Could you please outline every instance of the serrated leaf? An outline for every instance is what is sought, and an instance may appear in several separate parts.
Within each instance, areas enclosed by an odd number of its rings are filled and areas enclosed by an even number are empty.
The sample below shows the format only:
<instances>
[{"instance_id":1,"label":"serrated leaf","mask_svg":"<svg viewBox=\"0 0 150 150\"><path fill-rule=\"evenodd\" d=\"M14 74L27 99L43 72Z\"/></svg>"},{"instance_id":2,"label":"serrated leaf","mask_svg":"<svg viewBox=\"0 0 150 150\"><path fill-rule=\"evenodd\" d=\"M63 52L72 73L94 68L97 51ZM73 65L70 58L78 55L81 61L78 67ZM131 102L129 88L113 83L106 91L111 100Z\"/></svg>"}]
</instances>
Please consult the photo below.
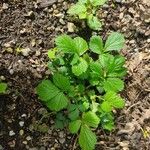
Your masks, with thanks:
<instances>
[{"instance_id":1,"label":"serrated leaf","mask_svg":"<svg viewBox=\"0 0 150 150\"><path fill-rule=\"evenodd\" d=\"M76 109L70 112L69 111L68 117L72 120L76 120L79 116L79 111L76 107Z\"/></svg>"},{"instance_id":2,"label":"serrated leaf","mask_svg":"<svg viewBox=\"0 0 150 150\"><path fill-rule=\"evenodd\" d=\"M79 2L74 5L72 5L68 11L69 14L72 15L80 15L78 14L86 12L87 9L85 5Z\"/></svg>"},{"instance_id":3,"label":"serrated leaf","mask_svg":"<svg viewBox=\"0 0 150 150\"><path fill-rule=\"evenodd\" d=\"M80 58L80 63L77 65L72 66L72 70L73 74L77 75L75 76L79 76L83 73L86 72L87 68L88 68L88 64L87 63L84 59Z\"/></svg>"},{"instance_id":4,"label":"serrated leaf","mask_svg":"<svg viewBox=\"0 0 150 150\"><path fill-rule=\"evenodd\" d=\"M87 23L90 28L94 30L100 30L102 25L101 23L96 16L89 16L87 20Z\"/></svg>"},{"instance_id":5,"label":"serrated leaf","mask_svg":"<svg viewBox=\"0 0 150 150\"><path fill-rule=\"evenodd\" d=\"M83 120L85 124L87 124L89 126L97 128L100 121L99 117L93 112L91 111L84 113L82 117Z\"/></svg>"},{"instance_id":6,"label":"serrated leaf","mask_svg":"<svg viewBox=\"0 0 150 150\"><path fill-rule=\"evenodd\" d=\"M46 101L46 102L51 99L55 97L57 94L58 96L59 90L50 80L44 80L37 86L36 91L39 96L39 97L42 101Z\"/></svg>"},{"instance_id":7,"label":"serrated leaf","mask_svg":"<svg viewBox=\"0 0 150 150\"><path fill-rule=\"evenodd\" d=\"M77 133L79 131L81 124L81 120L76 120L70 123L69 124L69 129L71 133Z\"/></svg>"},{"instance_id":8,"label":"serrated leaf","mask_svg":"<svg viewBox=\"0 0 150 150\"><path fill-rule=\"evenodd\" d=\"M64 34L65 35L62 35L58 36L55 40L56 45L58 49L59 50L64 51L66 53L76 53L76 46L73 39L69 36Z\"/></svg>"},{"instance_id":9,"label":"serrated leaf","mask_svg":"<svg viewBox=\"0 0 150 150\"><path fill-rule=\"evenodd\" d=\"M91 51L98 54L102 54L103 52L103 42L101 37L99 36L92 36L90 39L89 48L90 46Z\"/></svg>"},{"instance_id":10,"label":"serrated leaf","mask_svg":"<svg viewBox=\"0 0 150 150\"><path fill-rule=\"evenodd\" d=\"M58 94L49 101L46 103L46 105L49 109L54 111L58 111L62 110L62 109L67 107L68 103L68 100L66 96L61 92L58 93Z\"/></svg>"},{"instance_id":11,"label":"serrated leaf","mask_svg":"<svg viewBox=\"0 0 150 150\"><path fill-rule=\"evenodd\" d=\"M81 37L77 37L73 39L75 40L74 41L76 45L76 49L77 53L81 56L83 54L88 50L88 46L86 41L82 38Z\"/></svg>"},{"instance_id":12,"label":"serrated leaf","mask_svg":"<svg viewBox=\"0 0 150 150\"><path fill-rule=\"evenodd\" d=\"M59 88L63 91L68 91L70 88L70 83L69 79L61 74L57 73L53 75L53 83Z\"/></svg>"},{"instance_id":13,"label":"serrated leaf","mask_svg":"<svg viewBox=\"0 0 150 150\"><path fill-rule=\"evenodd\" d=\"M104 5L107 0L90 0L90 1L93 6L97 6Z\"/></svg>"},{"instance_id":14,"label":"serrated leaf","mask_svg":"<svg viewBox=\"0 0 150 150\"><path fill-rule=\"evenodd\" d=\"M0 95L2 92L2 94L6 93L7 85L6 83L0 83Z\"/></svg>"},{"instance_id":15,"label":"serrated leaf","mask_svg":"<svg viewBox=\"0 0 150 150\"><path fill-rule=\"evenodd\" d=\"M115 108L123 108L125 105L125 103L123 99L118 95L114 92L112 91L107 92L104 96L104 100L110 103L110 105L114 107Z\"/></svg>"},{"instance_id":16,"label":"serrated leaf","mask_svg":"<svg viewBox=\"0 0 150 150\"><path fill-rule=\"evenodd\" d=\"M97 141L95 133L92 132L90 128L86 125L82 125L81 128L79 138L79 145L81 146L82 150L94 150L95 146Z\"/></svg>"},{"instance_id":17,"label":"serrated leaf","mask_svg":"<svg viewBox=\"0 0 150 150\"><path fill-rule=\"evenodd\" d=\"M124 36L122 34L115 32L114 32L110 34L107 39L105 45L104 49L106 50L104 51L111 51L115 50L118 51L123 48L125 41Z\"/></svg>"},{"instance_id":18,"label":"serrated leaf","mask_svg":"<svg viewBox=\"0 0 150 150\"><path fill-rule=\"evenodd\" d=\"M108 78L104 81L104 85L103 86L105 91L112 91L116 92L121 91L124 89L124 83L121 79L117 78Z\"/></svg>"},{"instance_id":19,"label":"serrated leaf","mask_svg":"<svg viewBox=\"0 0 150 150\"><path fill-rule=\"evenodd\" d=\"M113 108L110 104L109 102L105 101L104 102L103 101L101 105L100 105L102 110L105 112L109 112L112 111L112 107Z\"/></svg>"}]
</instances>

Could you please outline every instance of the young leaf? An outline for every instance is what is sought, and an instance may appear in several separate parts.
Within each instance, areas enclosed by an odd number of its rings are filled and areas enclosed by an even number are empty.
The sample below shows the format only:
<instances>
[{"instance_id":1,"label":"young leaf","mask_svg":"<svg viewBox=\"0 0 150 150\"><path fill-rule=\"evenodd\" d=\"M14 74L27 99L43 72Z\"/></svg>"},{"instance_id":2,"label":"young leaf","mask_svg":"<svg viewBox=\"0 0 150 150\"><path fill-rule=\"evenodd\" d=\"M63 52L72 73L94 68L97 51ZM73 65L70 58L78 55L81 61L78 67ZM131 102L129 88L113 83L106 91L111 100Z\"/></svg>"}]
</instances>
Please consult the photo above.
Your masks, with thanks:
<instances>
[{"instance_id":1,"label":"young leaf","mask_svg":"<svg viewBox=\"0 0 150 150\"><path fill-rule=\"evenodd\" d=\"M105 101L101 103L103 104L100 105L100 107L104 112L108 112L112 111L112 107L109 102Z\"/></svg>"},{"instance_id":2,"label":"young leaf","mask_svg":"<svg viewBox=\"0 0 150 150\"><path fill-rule=\"evenodd\" d=\"M104 5L107 0L90 0L90 1L93 6L97 6Z\"/></svg>"},{"instance_id":3,"label":"young leaf","mask_svg":"<svg viewBox=\"0 0 150 150\"><path fill-rule=\"evenodd\" d=\"M102 54L103 52L103 42L101 37L99 36L92 36L90 39L89 48L90 46L91 51L95 52L93 53Z\"/></svg>"},{"instance_id":4,"label":"young leaf","mask_svg":"<svg viewBox=\"0 0 150 150\"><path fill-rule=\"evenodd\" d=\"M63 91L68 91L70 88L70 83L69 79L61 74L57 73L53 75L53 83L59 88Z\"/></svg>"},{"instance_id":5,"label":"young leaf","mask_svg":"<svg viewBox=\"0 0 150 150\"><path fill-rule=\"evenodd\" d=\"M112 91L116 92L121 91L124 89L124 83L121 79L117 78L108 78L104 81L104 85L103 86L105 91Z\"/></svg>"},{"instance_id":6,"label":"young leaf","mask_svg":"<svg viewBox=\"0 0 150 150\"><path fill-rule=\"evenodd\" d=\"M75 76L79 76L83 73L86 72L87 68L88 68L88 64L87 63L84 59L80 58L80 63L77 65L72 66L72 70L73 74L77 75Z\"/></svg>"},{"instance_id":7,"label":"young leaf","mask_svg":"<svg viewBox=\"0 0 150 150\"><path fill-rule=\"evenodd\" d=\"M2 94L6 93L7 85L6 83L0 83L0 95L2 92Z\"/></svg>"},{"instance_id":8,"label":"young leaf","mask_svg":"<svg viewBox=\"0 0 150 150\"><path fill-rule=\"evenodd\" d=\"M48 55L49 59L55 59L56 58L55 54L56 52L56 48L52 49L48 51Z\"/></svg>"},{"instance_id":9,"label":"young leaf","mask_svg":"<svg viewBox=\"0 0 150 150\"><path fill-rule=\"evenodd\" d=\"M59 92L56 96L46 103L46 105L49 109L54 111L58 111L62 110L62 109L67 107L68 103L68 100L66 96L61 92Z\"/></svg>"},{"instance_id":10,"label":"young leaf","mask_svg":"<svg viewBox=\"0 0 150 150\"><path fill-rule=\"evenodd\" d=\"M78 15L87 11L87 9L85 5L79 2L75 4L76 5L71 6L69 10L68 11L69 14L72 15Z\"/></svg>"},{"instance_id":11,"label":"young leaf","mask_svg":"<svg viewBox=\"0 0 150 150\"><path fill-rule=\"evenodd\" d=\"M99 117L93 112L91 111L84 113L82 117L85 124L87 124L89 126L97 128L100 121Z\"/></svg>"},{"instance_id":12,"label":"young leaf","mask_svg":"<svg viewBox=\"0 0 150 150\"><path fill-rule=\"evenodd\" d=\"M79 131L81 124L81 120L76 120L70 123L69 124L69 129L71 133L77 133Z\"/></svg>"},{"instance_id":13,"label":"young leaf","mask_svg":"<svg viewBox=\"0 0 150 150\"><path fill-rule=\"evenodd\" d=\"M114 32L109 35L107 41L106 39L105 48L104 46L105 51L111 51L115 50L118 51L123 48L125 41L124 36L122 34L115 32Z\"/></svg>"},{"instance_id":14,"label":"young leaf","mask_svg":"<svg viewBox=\"0 0 150 150\"><path fill-rule=\"evenodd\" d=\"M58 36L55 40L56 45L58 49L59 50L64 51L66 53L76 53L76 44L75 44L73 39L69 36L64 34L65 35Z\"/></svg>"},{"instance_id":15,"label":"young leaf","mask_svg":"<svg viewBox=\"0 0 150 150\"><path fill-rule=\"evenodd\" d=\"M88 46L86 41L82 38L81 37L77 37L73 39L75 40L74 41L76 45L76 49L77 53L81 56L83 54L88 50Z\"/></svg>"},{"instance_id":16,"label":"young leaf","mask_svg":"<svg viewBox=\"0 0 150 150\"><path fill-rule=\"evenodd\" d=\"M90 28L94 30L100 30L102 25L101 23L96 16L89 16L87 20L87 23Z\"/></svg>"},{"instance_id":17,"label":"young leaf","mask_svg":"<svg viewBox=\"0 0 150 150\"><path fill-rule=\"evenodd\" d=\"M107 92L104 96L104 100L110 103L110 105L114 107L115 108L123 108L125 105L125 103L123 99L114 92L112 91Z\"/></svg>"},{"instance_id":18,"label":"young leaf","mask_svg":"<svg viewBox=\"0 0 150 150\"><path fill-rule=\"evenodd\" d=\"M54 85L53 84L50 80L44 80L37 86L36 91L39 96L39 98L43 101L47 101L53 98L57 95L58 95L59 91L60 92L58 88Z\"/></svg>"},{"instance_id":19,"label":"young leaf","mask_svg":"<svg viewBox=\"0 0 150 150\"><path fill-rule=\"evenodd\" d=\"M82 149L83 150L94 150L95 146L97 141L95 133L92 132L90 128L86 125L82 125L81 128L79 138L79 143Z\"/></svg>"}]
</instances>

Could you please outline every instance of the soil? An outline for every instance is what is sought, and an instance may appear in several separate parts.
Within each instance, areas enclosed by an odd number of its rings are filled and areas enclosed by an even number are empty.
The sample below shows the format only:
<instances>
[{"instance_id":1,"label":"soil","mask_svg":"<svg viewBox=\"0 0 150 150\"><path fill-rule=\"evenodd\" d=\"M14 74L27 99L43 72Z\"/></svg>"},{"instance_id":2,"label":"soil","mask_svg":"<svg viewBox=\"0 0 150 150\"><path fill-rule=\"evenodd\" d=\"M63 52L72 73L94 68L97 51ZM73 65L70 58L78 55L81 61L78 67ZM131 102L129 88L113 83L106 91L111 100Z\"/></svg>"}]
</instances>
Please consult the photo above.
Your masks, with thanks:
<instances>
[{"instance_id":1,"label":"soil","mask_svg":"<svg viewBox=\"0 0 150 150\"><path fill-rule=\"evenodd\" d=\"M2 0L0 3L0 78L8 83L8 93L5 95L0 95L0 150L27 150L64 150L68 149L71 150L80 149L76 142L76 136L71 135L67 130L58 130L54 129L54 119L53 115L46 117L41 121L42 113L47 111L41 103L39 102L35 93L35 88L42 78L46 78L50 73L46 66L48 60L47 56L47 52L49 49L54 47L54 38L62 33L71 34L71 36L79 35L89 40L90 34L95 34L86 29L81 28L83 25L71 19L66 12L70 5L75 1L71 0ZM123 33L126 39L126 45L122 51L122 55L126 56L126 66L128 70L128 74L125 80L126 84L126 89L122 92L122 96L126 101L126 105L124 109L115 113L116 119L116 129L111 133L98 129L96 132L98 138L98 142L96 146L96 150L150 150L150 62L150 0L109 0L109 2L100 9L98 13L104 25L102 30L96 33L104 38L112 31L117 31ZM43 126L41 127L47 131L35 130L35 124L40 122Z\"/></svg>"}]
</instances>

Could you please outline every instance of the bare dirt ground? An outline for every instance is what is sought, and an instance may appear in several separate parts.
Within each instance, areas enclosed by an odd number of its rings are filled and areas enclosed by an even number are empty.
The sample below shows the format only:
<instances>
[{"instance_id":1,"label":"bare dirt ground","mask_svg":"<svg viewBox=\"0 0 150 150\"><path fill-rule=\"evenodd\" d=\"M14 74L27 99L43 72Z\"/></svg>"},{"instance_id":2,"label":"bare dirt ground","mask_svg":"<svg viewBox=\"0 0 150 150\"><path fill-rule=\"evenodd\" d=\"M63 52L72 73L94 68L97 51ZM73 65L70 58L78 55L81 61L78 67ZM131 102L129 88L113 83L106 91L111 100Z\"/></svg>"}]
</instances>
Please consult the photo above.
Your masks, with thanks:
<instances>
[{"instance_id":1,"label":"bare dirt ground","mask_svg":"<svg viewBox=\"0 0 150 150\"><path fill-rule=\"evenodd\" d=\"M41 123L40 121L43 111L47 111L38 100L34 89L41 79L49 75L50 73L46 66L47 58L47 51L54 46L54 38L61 33L67 33L73 36L77 34L88 39L90 36L90 32L85 32L85 29L81 29L81 25L75 22L67 16L66 11L74 0L1 0L0 5L0 78L8 83L9 89L8 94L0 96L0 150L57 150L68 150L79 149L76 143L76 137L69 134L67 130L58 130L54 129L54 117L52 116L44 118ZM125 80L126 84L126 89L122 92L122 96L126 101L126 107L122 110L116 113L116 129L110 133L99 129L97 130L98 142L95 150L150 150L150 0L111 0L103 8L99 10L99 16L104 23L103 30L98 33L100 35L105 39L107 35L110 31L117 31L123 33L126 39L126 45L122 51L122 53L126 58L126 66L128 69L128 74ZM40 122L42 125L42 130L35 129L35 125Z\"/></svg>"}]
</instances>

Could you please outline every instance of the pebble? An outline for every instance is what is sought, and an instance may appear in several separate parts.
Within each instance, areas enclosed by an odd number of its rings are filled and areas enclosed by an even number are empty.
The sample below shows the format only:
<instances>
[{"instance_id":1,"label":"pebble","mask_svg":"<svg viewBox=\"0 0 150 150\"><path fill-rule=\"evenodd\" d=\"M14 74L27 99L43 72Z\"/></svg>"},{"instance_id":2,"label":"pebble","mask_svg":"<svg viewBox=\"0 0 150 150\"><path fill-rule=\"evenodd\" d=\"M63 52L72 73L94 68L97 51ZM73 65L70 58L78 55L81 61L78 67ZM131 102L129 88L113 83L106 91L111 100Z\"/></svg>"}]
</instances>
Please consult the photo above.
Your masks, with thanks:
<instances>
[{"instance_id":1,"label":"pebble","mask_svg":"<svg viewBox=\"0 0 150 150\"><path fill-rule=\"evenodd\" d=\"M150 43L150 38L146 40L148 41L146 42Z\"/></svg>"},{"instance_id":2,"label":"pebble","mask_svg":"<svg viewBox=\"0 0 150 150\"><path fill-rule=\"evenodd\" d=\"M24 130L20 130L19 133L21 136L24 134Z\"/></svg>"},{"instance_id":3,"label":"pebble","mask_svg":"<svg viewBox=\"0 0 150 150\"><path fill-rule=\"evenodd\" d=\"M15 134L16 133L12 130L10 131L9 132L9 136L14 136Z\"/></svg>"},{"instance_id":4,"label":"pebble","mask_svg":"<svg viewBox=\"0 0 150 150\"><path fill-rule=\"evenodd\" d=\"M0 150L3 150L3 148L1 144L0 146Z\"/></svg>"},{"instance_id":5,"label":"pebble","mask_svg":"<svg viewBox=\"0 0 150 150\"><path fill-rule=\"evenodd\" d=\"M69 22L67 24L68 32L72 32L71 33L75 31L75 25L73 23Z\"/></svg>"},{"instance_id":6,"label":"pebble","mask_svg":"<svg viewBox=\"0 0 150 150\"><path fill-rule=\"evenodd\" d=\"M23 141L22 143L26 145L27 145L27 141Z\"/></svg>"},{"instance_id":7,"label":"pebble","mask_svg":"<svg viewBox=\"0 0 150 150\"><path fill-rule=\"evenodd\" d=\"M26 117L27 115L26 114L22 114L21 117Z\"/></svg>"},{"instance_id":8,"label":"pebble","mask_svg":"<svg viewBox=\"0 0 150 150\"><path fill-rule=\"evenodd\" d=\"M35 147L33 148L29 148L29 150L39 150Z\"/></svg>"},{"instance_id":9,"label":"pebble","mask_svg":"<svg viewBox=\"0 0 150 150\"><path fill-rule=\"evenodd\" d=\"M9 6L7 3L3 3L2 9L6 10L7 8L8 10Z\"/></svg>"},{"instance_id":10,"label":"pebble","mask_svg":"<svg viewBox=\"0 0 150 150\"><path fill-rule=\"evenodd\" d=\"M62 138L64 137L64 132L62 131L59 132L59 137Z\"/></svg>"},{"instance_id":11,"label":"pebble","mask_svg":"<svg viewBox=\"0 0 150 150\"><path fill-rule=\"evenodd\" d=\"M31 51L30 48L23 48L21 51L23 55L24 56L28 56L30 51Z\"/></svg>"},{"instance_id":12,"label":"pebble","mask_svg":"<svg viewBox=\"0 0 150 150\"><path fill-rule=\"evenodd\" d=\"M59 141L62 145L65 141L65 138L60 138Z\"/></svg>"},{"instance_id":13,"label":"pebble","mask_svg":"<svg viewBox=\"0 0 150 150\"><path fill-rule=\"evenodd\" d=\"M12 76L14 74L14 70L12 69L10 69L9 72Z\"/></svg>"},{"instance_id":14,"label":"pebble","mask_svg":"<svg viewBox=\"0 0 150 150\"><path fill-rule=\"evenodd\" d=\"M22 128L24 125L24 121L20 121L19 124Z\"/></svg>"},{"instance_id":15,"label":"pebble","mask_svg":"<svg viewBox=\"0 0 150 150\"><path fill-rule=\"evenodd\" d=\"M42 148L41 146L39 150L46 150L46 149L43 145Z\"/></svg>"},{"instance_id":16,"label":"pebble","mask_svg":"<svg viewBox=\"0 0 150 150\"><path fill-rule=\"evenodd\" d=\"M27 141L31 141L29 140L33 139L29 136L27 136L26 139Z\"/></svg>"}]
</instances>

